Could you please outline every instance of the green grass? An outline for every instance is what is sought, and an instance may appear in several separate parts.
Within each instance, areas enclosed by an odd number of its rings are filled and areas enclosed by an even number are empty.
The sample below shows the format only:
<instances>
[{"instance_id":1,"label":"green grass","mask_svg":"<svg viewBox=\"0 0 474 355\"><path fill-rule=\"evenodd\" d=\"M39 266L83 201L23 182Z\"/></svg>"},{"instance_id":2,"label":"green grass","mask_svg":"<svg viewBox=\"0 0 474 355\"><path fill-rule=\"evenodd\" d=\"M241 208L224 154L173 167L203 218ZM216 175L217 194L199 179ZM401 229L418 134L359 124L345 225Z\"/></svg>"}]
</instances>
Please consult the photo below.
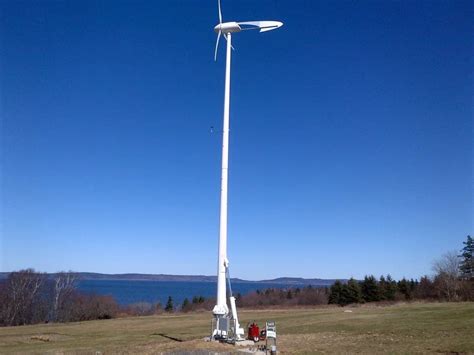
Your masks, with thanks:
<instances>
[{"instance_id":1,"label":"green grass","mask_svg":"<svg viewBox=\"0 0 474 355\"><path fill-rule=\"evenodd\" d=\"M381 307L367 306L348 308L332 307L276 310L240 311L241 322L244 326L250 321L255 320L263 325L265 320L275 320L277 324L279 351L286 353L315 353L319 352L348 353L360 352L365 353L474 353L474 303L416 303ZM205 349L216 351L233 351L233 346L207 343L202 340L209 333L211 313L194 313L166 316L166 315L62 324L53 324L0 328L0 353L46 352L115 353L151 353L178 350ZM183 340L178 342L167 337Z\"/></svg>"}]
</instances>

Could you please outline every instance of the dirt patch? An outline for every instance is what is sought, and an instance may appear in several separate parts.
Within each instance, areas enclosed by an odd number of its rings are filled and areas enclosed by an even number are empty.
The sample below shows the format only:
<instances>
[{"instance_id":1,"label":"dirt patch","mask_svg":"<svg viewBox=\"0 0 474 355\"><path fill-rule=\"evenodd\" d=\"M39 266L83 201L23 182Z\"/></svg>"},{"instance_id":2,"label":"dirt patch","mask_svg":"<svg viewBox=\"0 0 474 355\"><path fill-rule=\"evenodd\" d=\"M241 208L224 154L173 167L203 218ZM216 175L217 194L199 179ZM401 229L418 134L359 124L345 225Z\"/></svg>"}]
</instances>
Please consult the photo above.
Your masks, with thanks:
<instances>
[{"instance_id":1,"label":"dirt patch","mask_svg":"<svg viewBox=\"0 0 474 355\"><path fill-rule=\"evenodd\" d=\"M42 334L34 334L27 337L28 342L55 342L66 341L71 339L71 336L65 335L66 334L52 333L44 333Z\"/></svg>"},{"instance_id":2,"label":"dirt patch","mask_svg":"<svg viewBox=\"0 0 474 355\"><path fill-rule=\"evenodd\" d=\"M18 344L30 344L47 343L65 341L69 340L73 337L67 335L55 333L35 333L37 334L17 335L8 337L8 341L4 341L4 337L0 337L0 345L15 343Z\"/></svg>"}]
</instances>

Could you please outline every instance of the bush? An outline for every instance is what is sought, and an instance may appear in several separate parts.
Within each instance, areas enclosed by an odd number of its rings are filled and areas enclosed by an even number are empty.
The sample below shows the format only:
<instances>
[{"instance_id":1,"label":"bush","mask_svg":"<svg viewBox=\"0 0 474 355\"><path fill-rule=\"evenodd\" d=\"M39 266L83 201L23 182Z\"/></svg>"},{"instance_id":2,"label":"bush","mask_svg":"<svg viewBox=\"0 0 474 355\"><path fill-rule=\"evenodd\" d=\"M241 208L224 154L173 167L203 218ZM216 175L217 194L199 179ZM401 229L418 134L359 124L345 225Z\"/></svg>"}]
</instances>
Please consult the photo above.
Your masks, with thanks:
<instances>
[{"instance_id":1,"label":"bush","mask_svg":"<svg viewBox=\"0 0 474 355\"><path fill-rule=\"evenodd\" d=\"M125 313L126 315L135 316L146 316L155 314L160 313L161 307L160 303L154 304L147 302L139 302L137 303L131 304L126 306L121 309L121 312Z\"/></svg>"},{"instance_id":2,"label":"bush","mask_svg":"<svg viewBox=\"0 0 474 355\"><path fill-rule=\"evenodd\" d=\"M76 292L71 297L71 302L67 303L70 308L65 313L69 316L62 321L79 321L99 319L110 319L117 316L119 309L118 304L112 296L106 296L91 294L83 294Z\"/></svg>"}]
</instances>

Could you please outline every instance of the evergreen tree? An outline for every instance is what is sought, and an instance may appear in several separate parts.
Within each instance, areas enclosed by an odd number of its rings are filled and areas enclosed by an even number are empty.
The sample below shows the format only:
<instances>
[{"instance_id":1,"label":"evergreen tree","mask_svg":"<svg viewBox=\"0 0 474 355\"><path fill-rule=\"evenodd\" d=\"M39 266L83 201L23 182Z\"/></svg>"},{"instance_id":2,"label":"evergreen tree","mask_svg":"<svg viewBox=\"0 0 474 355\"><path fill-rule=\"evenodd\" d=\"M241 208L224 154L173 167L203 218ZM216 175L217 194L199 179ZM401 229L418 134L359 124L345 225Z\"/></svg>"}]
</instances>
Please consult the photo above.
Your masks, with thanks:
<instances>
[{"instance_id":1,"label":"evergreen tree","mask_svg":"<svg viewBox=\"0 0 474 355\"><path fill-rule=\"evenodd\" d=\"M342 289L342 283L338 280L330 287L330 291L328 299L328 303L331 304L340 304Z\"/></svg>"},{"instance_id":2,"label":"evergreen tree","mask_svg":"<svg viewBox=\"0 0 474 355\"><path fill-rule=\"evenodd\" d=\"M461 251L461 255L458 256L462 259L459 268L462 278L469 280L474 278L474 240L469 234L466 241L462 243L465 245Z\"/></svg>"},{"instance_id":3,"label":"evergreen tree","mask_svg":"<svg viewBox=\"0 0 474 355\"><path fill-rule=\"evenodd\" d=\"M410 279L409 285L410 297L411 298L412 298L418 284L418 281L413 279Z\"/></svg>"},{"instance_id":4,"label":"evergreen tree","mask_svg":"<svg viewBox=\"0 0 474 355\"><path fill-rule=\"evenodd\" d=\"M387 275L386 280L386 284L384 292L384 298L387 300L395 300L396 293L397 289L397 286L396 281L393 280L391 276L392 275Z\"/></svg>"},{"instance_id":5,"label":"evergreen tree","mask_svg":"<svg viewBox=\"0 0 474 355\"><path fill-rule=\"evenodd\" d=\"M165 311L168 312L173 312L174 310L174 306L173 301L171 296L169 296L165 307Z\"/></svg>"},{"instance_id":6,"label":"evergreen tree","mask_svg":"<svg viewBox=\"0 0 474 355\"><path fill-rule=\"evenodd\" d=\"M358 282L355 279L351 278L343 288L343 301L347 304L355 303L359 303L362 302L362 294L361 289Z\"/></svg>"},{"instance_id":7,"label":"evergreen tree","mask_svg":"<svg viewBox=\"0 0 474 355\"><path fill-rule=\"evenodd\" d=\"M380 299L380 291L376 280L374 276L370 275L371 276L365 276L364 280L362 281L361 286L362 297L364 301L368 302L379 301Z\"/></svg>"},{"instance_id":8,"label":"evergreen tree","mask_svg":"<svg viewBox=\"0 0 474 355\"><path fill-rule=\"evenodd\" d=\"M404 295L404 296L406 300L410 300L412 298L411 291L410 282L404 278L398 282L397 287L399 292Z\"/></svg>"},{"instance_id":9,"label":"evergreen tree","mask_svg":"<svg viewBox=\"0 0 474 355\"><path fill-rule=\"evenodd\" d=\"M344 306L351 303L350 301L350 297L349 290L347 284L342 284L341 286L341 290L339 299L338 304L342 306Z\"/></svg>"},{"instance_id":10,"label":"evergreen tree","mask_svg":"<svg viewBox=\"0 0 474 355\"><path fill-rule=\"evenodd\" d=\"M189 298L185 298L182 304L181 308L183 311L187 311L189 307L190 303L188 299Z\"/></svg>"},{"instance_id":11,"label":"evergreen tree","mask_svg":"<svg viewBox=\"0 0 474 355\"><path fill-rule=\"evenodd\" d=\"M380 277L378 285L379 285L380 300L386 300L386 292L388 288L388 284L384 276L383 275L381 276Z\"/></svg>"}]
</instances>

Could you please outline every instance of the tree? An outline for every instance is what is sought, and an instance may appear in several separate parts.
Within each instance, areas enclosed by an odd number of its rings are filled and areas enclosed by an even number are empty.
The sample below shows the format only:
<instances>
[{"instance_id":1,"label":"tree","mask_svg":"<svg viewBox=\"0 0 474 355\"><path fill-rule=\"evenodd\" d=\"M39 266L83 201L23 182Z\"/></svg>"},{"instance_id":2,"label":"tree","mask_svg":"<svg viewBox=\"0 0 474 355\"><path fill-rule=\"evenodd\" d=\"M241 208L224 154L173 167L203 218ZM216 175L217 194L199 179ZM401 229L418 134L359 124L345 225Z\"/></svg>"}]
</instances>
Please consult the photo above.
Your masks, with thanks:
<instances>
[{"instance_id":1,"label":"tree","mask_svg":"<svg viewBox=\"0 0 474 355\"><path fill-rule=\"evenodd\" d=\"M329 304L338 304L344 306L353 303L358 303L362 301L362 296L359 284L355 279L351 278L346 284L343 284L339 281L337 281L331 286L328 301Z\"/></svg>"},{"instance_id":2,"label":"tree","mask_svg":"<svg viewBox=\"0 0 474 355\"><path fill-rule=\"evenodd\" d=\"M384 276L382 275L379 280L378 287L379 285L380 300L386 300L386 291L388 287L388 284Z\"/></svg>"},{"instance_id":3,"label":"tree","mask_svg":"<svg viewBox=\"0 0 474 355\"><path fill-rule=\"evenodd\" d=\"M190 303L188 299L189 298L185 298L183 301L181 308L182 311L186 312L188 311L190 307Z\"/></svg>"},{"instance_id":4,"label":"tree","mask_svg":"<svg viewBox=\"0 0 474 355\"><path fill-rule=\"evenodd\" d=\"M444 273L452 276L457 278L459 275L459 267L460 265L456 251L451 251L442 255L442 257L438 259L433 262L433 269L436 274L440 274Z\"/></svg>"},{"instance_id":5,"label":"tree","mask_svg":"<svg viewBox=\"0 0 474 355\"><path fill-rule=\"evenodd\" d=\"M348 289L347 284L342 284L341 289L341 291L338 303L339 305L344 306L350 303L351 303L349 299L350 298Z\"/></svg>"},{"instance_id":6,"label":"tree","mask_svg":"<svg viewBox=\"0 0 474 355\"><path fill-rule=\"evenodd\" d=\"M326 293L324 289L311 287L306 287L301 290L300 294L293 297L292 303L294 302L299 305L320 305L328 303L328 299Z\"/></svg>"},{"instance_id":7,"label":"tree","mask_svg":"<svg viewBox=\"0 0 474 355\"><path fill-rule=\"evenodd\" d=\"M374 276L370 275L371 276L365 276L364 280L362 281L361 286L362 297L364 301L368 302L379 301L380 299L380 291L376 280Z\"/></svg>"},{"instance_id":8,"label":"tree","mask_svg":"<svg viewBox=\"0 0 474 355\"><path fill-rule=\"evenodd\" d=\"M127 313L136 316L143 316L150 315L154 313L155 313L155 305L152 304L148 302L139 302L127 306L125 310Z\"/></svg>"},{"instance_id":9,"label":"tree","mask_svg":"<svg viewBox=\"0 0 474 355\"><path fill-rule=\"evenodd\" d=\"M70 308L65 303L69 300L71 295L74 291L77 278L75 274L71 272L60 272L55 275L54 282L53 296L52 315L51 317L53 321L67 321L70 315L69 314Z\"/></svg>"},{"instance_id":10,"label":"tree","mask_svg":"<svg viewBox=\"0 0 474 355\"><path fill-rule=\"evenodd\" d=\"M362 300L362 294L361 289L358 282L355 279L351 278L347 283L347 284L343 286L343 290L342 295L343 293L342 301L346 304L356 303L360 303Z\"/></svg>"},{"instance_id":11,"label":"tree","mask_svg":"<svg viewBox=\"0 0 474 355\"><path fill-rule=\"evenodd\" d=\"M410 300L412 298L410 282L406 278L402 278L402 280L398 281L397 286L399 292L403 295L406 300Z\"/></svg>"},{"instance_id":12,"label":"tree","mask_svg":"<svg viewBox=\"0 0 474 355\"><path fill-rule=\"evenodd\" d=\"M464 243L463 241L464 246L461 250L461 254L458 256L462 259L459 266L459 270L462 278L468 280L474 279L474 239L468 234L467 239Z\"/></svg>"},{"instance_id":13,"label":"tree","mask_svg":"<svg viewBox=\"0 0 474 355\"><path fill-rule=\"evenodd\" d=\"M440 297L450 301L457 300L459 296L458 292L460 288L460 282L459 278L460 274L460 265L458 256L456 252L452 251L447 253L446 253L440 258L434 261L433 265L433 269L435 273L435 286L438 291Z\"/></svg>"},{"instance_id":14,"label":"tree","mask_svg":"<svg viewBox=\"0 0 474 355\"><path fill-rule=\"evenodd\" d=\"M416 298L425 299L432 299L436 298L436 291L434 285L432 281L427 275L421 277L418 285L416 289L415 296Z\"/></svg>"},{"instance_id":15,"label":"tree","mask_svg":"<svg viewBox=\"0 0 474 355\"><path fill-rule=\"evenodd\" d=\"M174 307L173 300L171 296L169 296L165 307L165 311L168 312L172 312L174 311Z\"/></svg>"},{"instance_id":16,"label":"tree","mask_svg":"<svg viewBox=\"0 0 474 355\"><path fill-rule=\"evenodd\" d=\"M392 275L387 275L386 280L385 286L383 291L384 295L384 299L391 301L396 299L395 298L397 289L397 286L396 281L393 280L391 276Z\"/></svg>"},{"instance_id":17,"label":"tree","mask_svg":"<svg viewBox=\"0 0 474 355\"><path fill-rule=\"evenodd\" d=\"M36 272L32 269L28 269L10 273L6 282L4 299L1 306L0 313L0 323L6 325L15 325L30 324L34 322L41 321L46 317L42 312L48 308L43 306L46 295L45 289L46 281L46 275Z\"/></svg>"},{"instance_id":18,"label":"tree","mask_svg":"<svg viewBox=\"0 0 474 355\"><path fill-rule=\"evenodd\" d=\"M329 304L340 304L342 291L342 283L338 280L330 287L330 291L328 301Z\"/></svg>"}]
</instances>

